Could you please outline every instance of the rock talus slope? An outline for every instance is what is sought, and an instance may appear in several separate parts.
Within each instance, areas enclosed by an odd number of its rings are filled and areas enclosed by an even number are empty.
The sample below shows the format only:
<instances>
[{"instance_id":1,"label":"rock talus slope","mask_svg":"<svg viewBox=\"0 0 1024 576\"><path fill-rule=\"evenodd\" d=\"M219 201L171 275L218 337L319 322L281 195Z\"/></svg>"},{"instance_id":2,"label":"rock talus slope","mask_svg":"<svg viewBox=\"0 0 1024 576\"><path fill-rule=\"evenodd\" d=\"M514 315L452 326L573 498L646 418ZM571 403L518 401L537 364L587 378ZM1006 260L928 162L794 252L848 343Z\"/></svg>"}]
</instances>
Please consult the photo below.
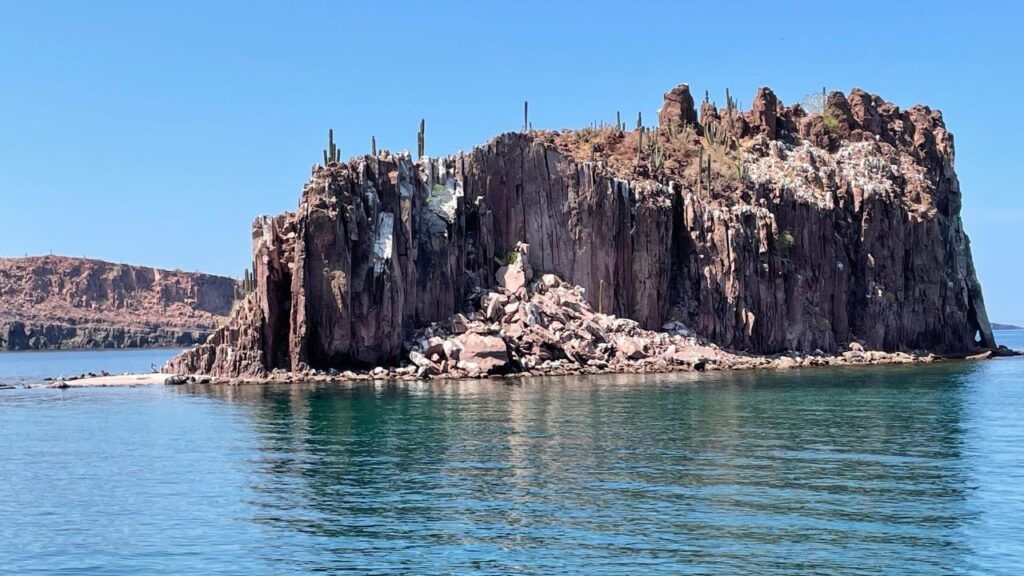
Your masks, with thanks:
<instances>
[{"instance_id":1,"label":"rock talus slope","mask_svg":"<svg viewBox=\"0 0 1024 576\"><path fill-rule=\"evenodd\" d=\"M759 89L749 112L703 102L699 119L687 85L681 85L666 94L658 126L628 131L619 126L574 131L507 133L469 152L433 160L386 152L314 168L296 212L256 219L253 229L256 287L229 323L201 346L173 360L166 370L227 376L259 376L274 370L365 368L408 360L410 334L432 323L451 322L455 314L481 312L490 290L509 281L500 274L520 244L528 245L531 268L579 287L593 310L634 320L641 329L683 326L722 348L755 354L843 350L854 340L873 350L963 353L995 346L960 216L960 188L954 168L953 140L939 112L920 105L904 110L860 90L831 93L818 113L782 105L769 89Z\"/></svg>"}]
</instances>

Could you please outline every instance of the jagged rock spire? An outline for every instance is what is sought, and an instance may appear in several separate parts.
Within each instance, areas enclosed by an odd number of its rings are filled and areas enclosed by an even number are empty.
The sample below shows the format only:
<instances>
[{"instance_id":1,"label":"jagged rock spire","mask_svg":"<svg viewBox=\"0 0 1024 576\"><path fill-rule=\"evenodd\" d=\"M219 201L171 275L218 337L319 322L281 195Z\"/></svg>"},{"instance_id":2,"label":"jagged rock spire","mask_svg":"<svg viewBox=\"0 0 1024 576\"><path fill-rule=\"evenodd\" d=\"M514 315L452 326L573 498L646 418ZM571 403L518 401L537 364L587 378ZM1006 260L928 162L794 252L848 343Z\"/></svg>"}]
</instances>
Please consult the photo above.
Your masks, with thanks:
<instances>
[{"instance_id":1,"label":"jagged rock spire","mask_svg":"<svg viewBox=\"0 0 1024 576\"><path fill-rule=\"evenodd\" d=\"M664 94L663 104L658 113L659 125L666 128L670 126L680 127L686 124L697 125L697 117L693 99L687 84L681 84Z\"/></svg>"}]
</instances>

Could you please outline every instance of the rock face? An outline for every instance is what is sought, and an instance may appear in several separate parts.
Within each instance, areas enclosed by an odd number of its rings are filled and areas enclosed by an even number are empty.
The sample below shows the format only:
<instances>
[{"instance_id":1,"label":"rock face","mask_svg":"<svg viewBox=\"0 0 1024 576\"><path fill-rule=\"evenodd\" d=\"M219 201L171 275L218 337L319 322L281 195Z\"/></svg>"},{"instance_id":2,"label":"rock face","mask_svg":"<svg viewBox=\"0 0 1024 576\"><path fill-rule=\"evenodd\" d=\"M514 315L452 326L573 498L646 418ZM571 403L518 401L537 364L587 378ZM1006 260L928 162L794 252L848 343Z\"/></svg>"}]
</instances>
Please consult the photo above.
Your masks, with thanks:
<instances>
[{"instance_id":1,"label":"rock face","mask_svg":"<svg viewBox=\"0 0 1024 576\"><path fill-rule=\"evenodd\" d=\"M751 113L751 127L763 134L770 140L774 140L777 136L777 111L778 103L777 98L771 90L762 86L758 90L753 102L753 107Z\"/></svg>"},{"instance_id":2,"label":"rock face","mask_svg":"<svg viewBox=\"0 0 1024 576\"><path fill-rule=\"evenodd\" d=\"M0 259L0 350L18 350L145 347L150 346L192 346L202 342L228 317L234 300L235 280L226 277L117 264L94 260L56 256Z\"/></svg>"},{"instance_id":3,"label":"rock face","mask_svg":"<svg viewBox=\"0 0 1024 576\"><path fill-rule=\"evenodd\" d=\"M685 128L696 115L687 87L667 92L658 129L628 132L616 128L556 133L537 131L504 134L469 153L415 162L403 152L314 167L296 213L256 219L253 230L257 289L208 343L173 360L168 371L226 376L259 375L275 370L368 368L412 358L406 337L420 328L467 313L490 315L505 305L480 298L498 286L522 300L530 277L513 265L526 244L532 269L580 287L593 310L634 320L641 329L657 330L674 320L724 348L753 353L840 351L857 339L871 350L964 353L994 345L960 216L960 188L953 166L953 142L939 112L920 105L904 111L860 90L828 97L825 113L808 115L797 106L784 108L767 88L759 90L750 112L702 105L701 127Z\"/></svg>"},{"instance_id":4,"label":"rock face","mask_svg":"<svg viewBox=\"0 0 1024 576\"><path fill-rule=\"evenodd\" d=\"M687 124L696 125L698 120L694 105L694 101L687 84L682 84L665 93L663 100L663 104L658 113L659 125L666 128L670 126L681 127Z\"/></svg>"}]
</instances>

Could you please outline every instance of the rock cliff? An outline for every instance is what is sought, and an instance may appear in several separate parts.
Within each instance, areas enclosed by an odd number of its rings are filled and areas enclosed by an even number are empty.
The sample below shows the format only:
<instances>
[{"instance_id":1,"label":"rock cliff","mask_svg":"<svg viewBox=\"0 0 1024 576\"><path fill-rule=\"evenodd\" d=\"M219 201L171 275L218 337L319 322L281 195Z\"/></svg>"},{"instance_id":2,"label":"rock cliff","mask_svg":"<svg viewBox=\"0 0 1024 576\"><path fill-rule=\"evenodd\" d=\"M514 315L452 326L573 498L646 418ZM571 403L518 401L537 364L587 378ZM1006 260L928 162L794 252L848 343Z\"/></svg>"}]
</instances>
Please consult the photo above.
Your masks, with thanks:
<instances>
[{"instance_id":1,"label":"rock cliff","mask_svg":"<svg viewBox=\"0 0 1024 576\"><path fill-rule=\"evenodd\" d=\"M203 342L229 315L234 299L236 281L226 277L109 263L97 260L56 256L0 259L0 350L74 349L79 348L121 348L155 346L191 346Z\"/></svg>"},{"instance_id":2,"label":"rock cliff","mask_svg":"<svg viewBox=\"0 0 1024 576\"><path fill-rule=\"evenodd\" d=\"M273 370L338 369L401 362L412 351L407 339L417 329L481 310L520 243L528 245L531 268L580 287L593 310L635 320L642 329L683 326L724 349L759 354L792 351L838 352L854 341L874 350L964 353L995 346L960 216L960 188L954 168L953 140L939 112L920 105L904 110L862 90L827 95L816 113L782 104L768 88L759 88L750 111L717 107L705 97L699 119L687 85L680 85L665 95L657 126L625 130L623 125L559 132L506 133L472 151L434 160L387 152L314 167L296 212L256 219L253 228L256 287L229 322L204 344L172 361L167 370L228 376L259 376Z\"/></svg>"}]
</instances>

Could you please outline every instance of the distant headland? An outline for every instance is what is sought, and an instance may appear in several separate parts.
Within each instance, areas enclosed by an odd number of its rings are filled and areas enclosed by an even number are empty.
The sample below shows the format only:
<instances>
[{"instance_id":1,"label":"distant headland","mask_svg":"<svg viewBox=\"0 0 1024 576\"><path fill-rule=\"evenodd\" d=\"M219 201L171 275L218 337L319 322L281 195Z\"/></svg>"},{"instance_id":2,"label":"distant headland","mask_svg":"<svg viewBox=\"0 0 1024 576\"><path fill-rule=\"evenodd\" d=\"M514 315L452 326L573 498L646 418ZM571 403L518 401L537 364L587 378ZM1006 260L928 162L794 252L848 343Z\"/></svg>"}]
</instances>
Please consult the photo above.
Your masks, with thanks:
<instances>
[{"instance_id":1,"label":"distant headland","mask_svg":"<svg viewBox=\"0 0 1024 576\"><path fill-rule=\"evenodd\" d=\"M201 343L225 321L242 289L235 279L201 273L165 270L89 259L50 255L20 258L0 258L0 351L60 349L80 349L191 346Z\"/></svg>"}]
</instances>

